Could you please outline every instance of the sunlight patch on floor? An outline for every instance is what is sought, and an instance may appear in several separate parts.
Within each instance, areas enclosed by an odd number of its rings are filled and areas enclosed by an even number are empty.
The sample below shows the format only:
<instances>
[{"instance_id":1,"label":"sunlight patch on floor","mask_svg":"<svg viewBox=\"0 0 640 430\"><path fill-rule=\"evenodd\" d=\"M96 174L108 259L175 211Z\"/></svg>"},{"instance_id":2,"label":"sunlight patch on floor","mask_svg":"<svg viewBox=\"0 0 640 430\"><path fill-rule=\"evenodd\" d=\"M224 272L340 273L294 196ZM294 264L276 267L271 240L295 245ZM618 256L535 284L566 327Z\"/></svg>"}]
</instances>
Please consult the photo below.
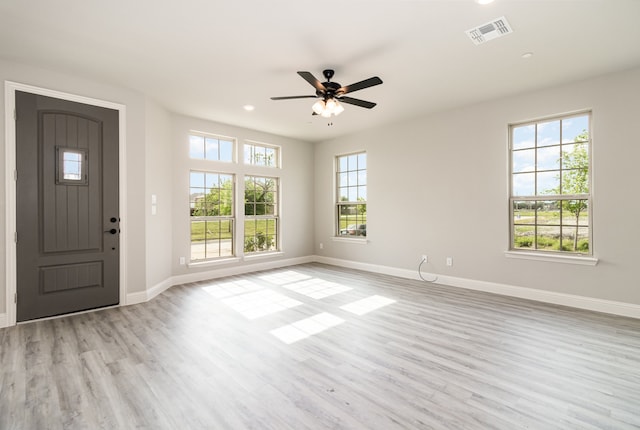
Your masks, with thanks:
<instances>
[{"instance_id":1,"label":"sunlight patch on floor","mask_svg":"<svg viewBox=\"0 0 640 430\"><path fill-rule=\"evenodd\" d=\"M247 280L236 280L234 281L218 283L204 287L203 290L210 294L217 299L220 299L265 289L264 287L254 282Z\"/></svg>"},{"instance_id":2,"label":"sunlight patch on floor","mask_svg":"<svg viewBox=\"0 0 640 430\"><path fill-rule=\"evenodd\" d=\"M304 304L301 302L290 298L282 294L269 290L263 290L223 299L222 302L247 318L251 320L267 315L273 314L284 310Z\"/></svg>"},{"instance_id":3,"label":"sunlight patch on floor","mask_svg":"<svg viewBox=\"0 0 640 430\"><path fill-rule=\"evenodd\" d=\"M260 279L276 285L283 285L309 279L311 278L311 276L291 270L286 270L288 271L284 271L261 276L259 277Z\"/></svg>"},{"instance_id":4,"label":"sunlight patch on floor","mask_svg":"<svg viewBox=\"0 0 640 430\"><path fill-rule=\"evenodd\" d=\"M279 328L269 332L286 344L290 344L306 338L338 325L344 322L344 320L329 313L324 312Z\"/></svg>"},{"instance_id":5,"label":"sunlight patch on floor","mask_svg":"<svg viewBox=\"0 0 640 430\"><path fill-rule=\"evenodd\" d=\"M352 288L336 283L331 282L316 278L306 280L283 286L285 288L295 292L309 297L315 299L320 299L351 290Z\"/></svg>"},{"instance_id":6,"label":"sunlight patch on floor","mask_svg":"<svg viewBox=\"0 0 640 430\"><path fill-rule=\"evenodd\" d=\"M374 295L339 307L343 310L353 313L357 315L363 315L367 313L380 308L396 302L395 300L378 295Z\"/></svg>"}]
</instances>

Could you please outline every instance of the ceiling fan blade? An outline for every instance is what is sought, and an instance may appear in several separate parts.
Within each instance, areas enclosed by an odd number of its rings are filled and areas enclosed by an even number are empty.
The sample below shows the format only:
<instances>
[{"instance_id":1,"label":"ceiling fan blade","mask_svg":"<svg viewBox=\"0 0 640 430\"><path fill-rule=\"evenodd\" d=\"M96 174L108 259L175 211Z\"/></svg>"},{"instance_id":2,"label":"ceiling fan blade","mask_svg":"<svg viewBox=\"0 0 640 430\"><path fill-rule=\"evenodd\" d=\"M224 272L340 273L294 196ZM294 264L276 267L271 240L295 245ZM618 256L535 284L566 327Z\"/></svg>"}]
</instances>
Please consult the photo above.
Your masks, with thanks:
<instances>
[{"instance_id":1,"label":"ceiling fan blade","mask_svg":"<svg viewBox=\"0 0 640 430\"><path fill-rule=\"evenodd\" d=\"M316 90L321 92L324 93L326 92L326 87L317 79L309 72L303 71L298 71L297 73L304 79L313 86Z\"/></svg>"},{"instance_id":2,"label":"ceiling fan blade","mask_svg":"<svg viewBox=\"0 0 640 430\"><path fill-rule=\"evenodd\" d=\"M340 97L336 99L341 102L354 105L365 108L370 109L376 106L376 103L371 102L363 100L353 98L349 97Z\"/></svg>"},{"instance_id":3,"label":"ceiling fan blade","mask_svg":"<svg viewBox=\"0 0 640 430\"><path fill-rule=\"evenodd\" d=\"M313 98L318 98L317 96L313 95L303 95L301 96L287 96L275 97L271 97L271 100L281 100L294 99Z\"/></svg>"},{"instance_id":4,"label":"ceiling fan blade","mask_svg":"<svg viewBox=\"0 0 640 430\"><path fill-rule=\"evenodd\" d=\"M347 86L341 88L336 91L337 94L344 94L377 85L384 83L380 78L376 76Z\"/></svg>"}]
</instances>

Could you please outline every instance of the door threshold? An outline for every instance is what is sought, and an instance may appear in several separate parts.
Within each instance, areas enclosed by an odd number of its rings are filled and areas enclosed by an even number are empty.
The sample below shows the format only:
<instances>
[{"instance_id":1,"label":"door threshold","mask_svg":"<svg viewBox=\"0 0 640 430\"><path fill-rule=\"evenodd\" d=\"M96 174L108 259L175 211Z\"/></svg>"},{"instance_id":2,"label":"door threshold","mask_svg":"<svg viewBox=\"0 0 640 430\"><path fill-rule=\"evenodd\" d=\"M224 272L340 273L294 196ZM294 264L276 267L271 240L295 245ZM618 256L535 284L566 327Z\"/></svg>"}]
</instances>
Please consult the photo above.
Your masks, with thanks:
<instances>
[{"instance_id":1,"label":"door threshold","mask_svg":"<svg viewBox=\"0 0 640 430\"><path fill-rule=\"evenodd\" d=\"M95 308L79 311L56 315L47 317L38 318L25 321L20 321L15 324L18 325L27 324L29 323L38 322L68 317L78 315L100 311L120 307L120 304L111 305L97 308Z\"/></svg>"}]
</instances>

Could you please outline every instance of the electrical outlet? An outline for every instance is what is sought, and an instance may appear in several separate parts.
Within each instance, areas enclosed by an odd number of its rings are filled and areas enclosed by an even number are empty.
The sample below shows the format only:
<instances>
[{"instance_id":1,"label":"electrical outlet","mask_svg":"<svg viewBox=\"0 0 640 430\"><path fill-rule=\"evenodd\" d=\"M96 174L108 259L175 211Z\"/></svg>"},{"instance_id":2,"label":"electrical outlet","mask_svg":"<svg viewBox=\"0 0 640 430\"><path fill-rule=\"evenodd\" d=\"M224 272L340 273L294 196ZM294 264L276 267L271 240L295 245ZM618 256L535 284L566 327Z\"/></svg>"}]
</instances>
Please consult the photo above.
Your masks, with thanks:
<instances>
[{"instance_id":1,"label":"electrical outlet","mask_svg":"<svg viewBox=\"0 0 640 430\"><path fill-rule=\"evenodd\" d=\"M319 249L321 249L322 251L323 247L323 243L319 243Z\"/></svg>"},{"instance_id":2,"label":"electrical outlet","mask_svg":"<svg viewBox=\"0 0 640 430\"><path fill-rule=\"evenodd\" d=\"M421 257L421 261L425 263L429 262L428 261L428 256L425 254L424 253Z\"/></svg>"},{"instance_id":3,"label":"electrical outlet","mask_svg":"<svg viewBox=\"0 0 640 430\"><path fill-rule=\"evenodd\" d=\"M180 265L184 265L186 264L185 257L180 257L179 262Z\"/></svg>"},{"instance_id":4,"label":"electrical outlet","mask_svg":"<svg viewBox=\"0 0 640 430\"><path fill-rule=\"evenodd\" d=\"M453 262L452 257L447 257L446 260L446 265L448 266L452 266L453 264Z\"/></svg>"}]
</instances>

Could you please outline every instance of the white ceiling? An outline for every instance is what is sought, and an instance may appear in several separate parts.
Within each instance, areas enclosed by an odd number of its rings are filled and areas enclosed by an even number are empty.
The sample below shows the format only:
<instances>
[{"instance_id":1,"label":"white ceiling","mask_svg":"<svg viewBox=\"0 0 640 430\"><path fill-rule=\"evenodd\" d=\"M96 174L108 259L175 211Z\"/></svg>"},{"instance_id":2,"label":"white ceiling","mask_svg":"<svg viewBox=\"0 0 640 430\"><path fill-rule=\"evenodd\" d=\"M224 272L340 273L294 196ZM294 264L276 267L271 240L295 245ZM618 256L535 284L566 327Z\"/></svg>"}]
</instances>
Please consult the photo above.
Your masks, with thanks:
<instances>
[{"instance_id":1,"label":"white ceiling","mask_svg":"<svg viewBox=\"0 0 640 430\"><path fill-rule=\"evenodd\" d=\"M616 71L640 66L640 0L498 0L484 7L470 0L193 0L0 0L0 58L30 64L133 89L145 94L173 112L311 141L319 141L371 127L442 110ZM345 112L331 121L311 115L312 99L272 101L271 96L315 94L313 88L295 73L308 70L321 80L323 68L335 68L335 81L345 85L378 75L385 84L355 92L349 96L379 103L372 111L347 104ZM514 33L475 47L464 31L505 15ZM255 105L253 113L242 110L245 103ZM527 51L535 54L527 60L520 57Z\"/></svg>"}]
</instances>

